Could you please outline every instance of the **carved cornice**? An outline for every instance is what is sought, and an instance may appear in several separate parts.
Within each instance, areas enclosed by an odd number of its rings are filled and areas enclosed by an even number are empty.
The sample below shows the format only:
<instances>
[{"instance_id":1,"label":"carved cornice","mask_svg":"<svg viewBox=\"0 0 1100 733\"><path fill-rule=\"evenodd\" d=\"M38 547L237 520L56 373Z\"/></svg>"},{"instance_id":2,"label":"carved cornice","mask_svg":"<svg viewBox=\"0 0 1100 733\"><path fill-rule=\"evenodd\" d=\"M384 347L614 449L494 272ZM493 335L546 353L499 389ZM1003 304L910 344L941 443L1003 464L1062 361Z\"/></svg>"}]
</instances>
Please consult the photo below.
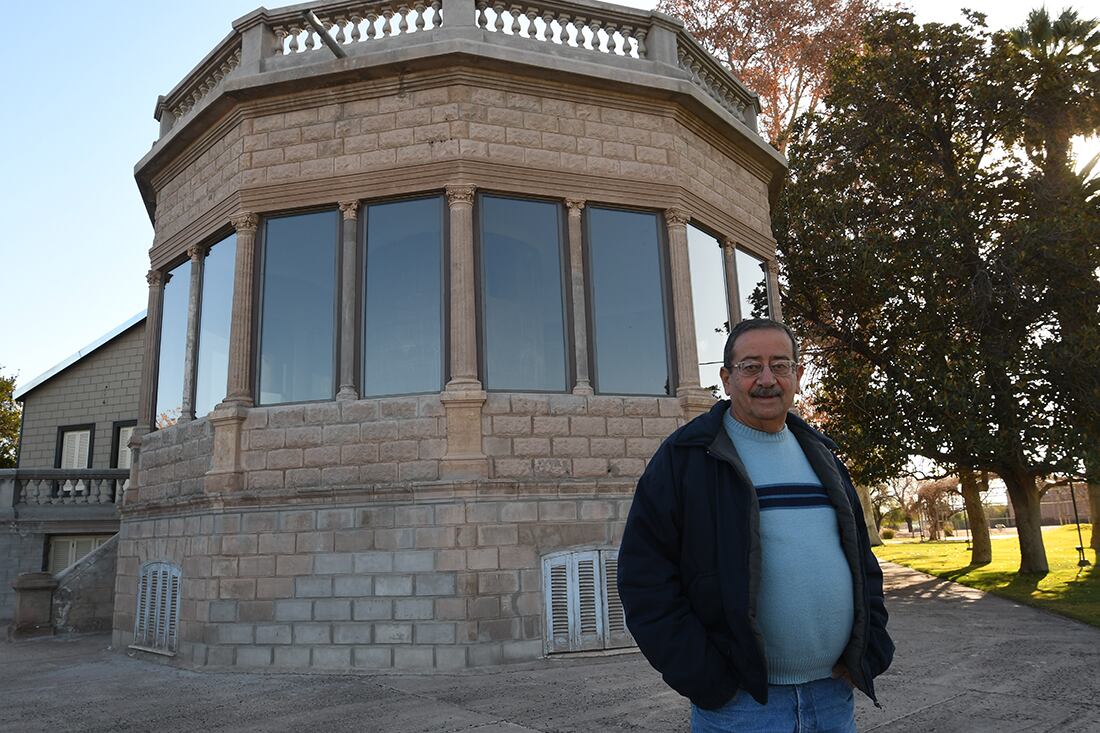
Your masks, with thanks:
<instances>
[{"instance_id":1,"label":"carved cornice","mask_svg":"<svg viewBox=\"0 0 1100 733\"><path fill-rule=\"evenodd\" d=\"M571 215L575 214L579 216L582 210L585 208L586 200L582 199L567 198L565 201Z\"/></svg>"},{"instance_id":2,"label":"carved cornice","mask_svg":"<svg viewBox=\"0 0 1100 733\"><path fill-rule=\"evenodd\" d=\"M446 186L446 194L448 201L448 205L452 207L461 204L467 204L472 205L476 187L471 185Z\"/></svg>"},{"instance_id":3,"label":"carved cornice","mask_svg":"<svg viewBox=\"0 0 1100 733\"><path fill-rule=\"evenodd\" d=\"M664 213L667 224L672 225L685 225L691 221L691 215L687 211L677 208L668 208Z\"/></svg>"},{"instance_id":4,"label":"carved cornice","mask_svg":"<svg viewBox=\"0 0 1100 733\"><path fill-rule=\"evenodd\" d=\"M258 215L247 212L242 212L231 217L231 223L238 234L255 234L258 227Z\"/></svg>"},{"instance_id":5,"label":"carved cornice","mask_svg":"<svg viewBox=\"0 0 1100 733\"><path fill-rule=\"evenodd\" d=\"M164 277L164 273L159 270L151 269L147 272L146 279L150 288L160 287L165 282Z\"/></svg>"},{"instance_id":6,"label":"carved cornice","mask_svg":"<svg viewBox=\"0 0 1100 733\"><path fill-rule=\"evenodd\" d=\"M357 214L360 203L357 199L352 201L347 201L339 202L339 208L342 214L344 220L353 220L357 218Z\"/></svg>"}]
</instances>

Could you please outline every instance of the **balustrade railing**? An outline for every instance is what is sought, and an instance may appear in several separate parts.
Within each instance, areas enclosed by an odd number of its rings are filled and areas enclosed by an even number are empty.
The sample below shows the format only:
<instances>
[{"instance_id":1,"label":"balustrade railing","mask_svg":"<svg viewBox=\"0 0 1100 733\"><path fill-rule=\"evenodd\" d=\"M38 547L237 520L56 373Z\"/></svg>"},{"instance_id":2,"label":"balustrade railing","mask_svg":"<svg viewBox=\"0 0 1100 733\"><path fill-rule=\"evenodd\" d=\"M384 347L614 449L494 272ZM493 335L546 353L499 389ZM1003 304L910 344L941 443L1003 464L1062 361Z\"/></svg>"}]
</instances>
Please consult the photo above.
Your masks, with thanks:
<instances>
[{"instance_id":1,"label":"balustrade railing","mask_svg":"<svg viewBox=\"0 0 1100 733\"><path fill-rule=\"evenodd\" d=\"M384 0L372 2L337 0L268 11L262 9L242 18L235 30L159 103L157 118L162 120L162 135L172 128L176 121L200 104L225 78L242 69L245 74L263 73L263 59L303 57L314 61L329 51L318 30L324 28L332 44L349 49L395 37L436 31L471 24L487 32L531 40L533 49L540 43L582 49L599 54L664 64L647 70L668 75L670 66L756 132L756 98L733 74L689 35L678 22L661 14L599 2L588 3L566 0L506 2L502 0ZM661 43L654 42L660 32Z\"/></svg>"},{"instance_id":2,"label":"balustrade railing","mask_svg":"<svg viewBox=\"0 0 1100 733\"><path fill-rule=\"evenodd\" d=\"M15 506L84 505L102 505L120 503L129 484L129 469L94 469L80 470L58 469L11 469L0 471L0 495Z\"/></svg>"}]
</instances>

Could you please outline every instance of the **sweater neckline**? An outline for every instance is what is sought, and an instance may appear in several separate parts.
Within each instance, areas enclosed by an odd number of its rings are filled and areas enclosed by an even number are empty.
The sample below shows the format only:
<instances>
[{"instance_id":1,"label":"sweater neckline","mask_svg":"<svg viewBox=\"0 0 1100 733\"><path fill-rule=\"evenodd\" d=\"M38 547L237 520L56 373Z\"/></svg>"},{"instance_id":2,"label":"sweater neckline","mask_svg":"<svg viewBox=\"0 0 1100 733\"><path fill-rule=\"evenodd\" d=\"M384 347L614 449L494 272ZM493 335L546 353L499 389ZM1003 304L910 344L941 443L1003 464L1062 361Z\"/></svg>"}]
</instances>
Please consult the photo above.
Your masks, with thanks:
<instances>
[{"instance_id":1,"label":"sweater neckline","mask_svg":"<svg viewBox=\"0 0 1100 733\"><path fill-rule=\"evenodd\" d=\"M768 432L755 429L739 421L727 410L723 417L724 425L732 440L742 438L760 443L780 443L786 441L790 433L786 424L777 432Z\"/></svg>"}]
</instances>

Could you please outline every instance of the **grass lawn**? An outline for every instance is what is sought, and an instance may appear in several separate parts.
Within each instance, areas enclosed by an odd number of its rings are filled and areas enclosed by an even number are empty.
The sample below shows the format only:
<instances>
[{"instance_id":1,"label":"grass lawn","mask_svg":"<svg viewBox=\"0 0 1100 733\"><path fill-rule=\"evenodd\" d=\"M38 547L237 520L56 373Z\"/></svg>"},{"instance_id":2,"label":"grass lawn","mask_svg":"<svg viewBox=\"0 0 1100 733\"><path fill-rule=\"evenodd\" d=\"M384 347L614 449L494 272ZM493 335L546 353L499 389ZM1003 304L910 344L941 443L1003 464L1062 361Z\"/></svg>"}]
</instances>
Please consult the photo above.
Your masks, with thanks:
<instances>
[{"instance_id":1,"label":"grass lawn","mask_svg":"<svg viewBox=\"0 0 1100 733\"><path fill-rule=\"evenodd\" d=\"M1081 569L1077 565L1079 557L1075 549L1078 544L1076 526L1068 525L1044 530L1043 535L1050 572L1044 576L1025 576L1016 574L1019 563L1019 545L1015 535L992 539L992 562L984 566L971 566L965 541L929 542L904 541L873 548L877 557L1023 603L1067 616L1100 627L1100 570L1097 566L1097 553L1089 549L1090 527L1082 525L1086 558L1092 565Z\"/></svg>"}]
</instances>

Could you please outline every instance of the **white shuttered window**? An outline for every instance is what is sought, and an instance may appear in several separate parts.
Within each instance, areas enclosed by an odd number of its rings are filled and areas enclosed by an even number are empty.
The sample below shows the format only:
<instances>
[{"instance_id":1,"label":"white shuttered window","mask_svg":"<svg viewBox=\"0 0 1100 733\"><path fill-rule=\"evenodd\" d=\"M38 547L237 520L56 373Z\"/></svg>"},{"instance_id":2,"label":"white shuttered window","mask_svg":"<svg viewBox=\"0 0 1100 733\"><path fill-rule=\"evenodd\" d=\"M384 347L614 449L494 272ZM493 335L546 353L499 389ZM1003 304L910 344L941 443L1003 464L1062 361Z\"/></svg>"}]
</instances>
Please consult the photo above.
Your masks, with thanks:
<instances>
[{"instance_id":1,"label":"white shuttered window","mask_svg":"<svg viewBox=\"0 0 1100 733\"><path fill-rule=\"evenodd\" d=\"M599 650L633 645L633 641L626 629L624 615L616 587L617 549L595 549L551 554L543 558L543 570L546 625L546 653Z\"/></svg>"},{"instance_id":2,"label":"white shuttered window","mask_svg":"<svg viewBox=\"0 0 1100 733\"><path fill-rule=\"evenodd\" d=\"M134 426L120 426L116 459L116 467L122 469L131 469L132 451L128 444L134 431Z\"/></svg>"}]
</instances>

